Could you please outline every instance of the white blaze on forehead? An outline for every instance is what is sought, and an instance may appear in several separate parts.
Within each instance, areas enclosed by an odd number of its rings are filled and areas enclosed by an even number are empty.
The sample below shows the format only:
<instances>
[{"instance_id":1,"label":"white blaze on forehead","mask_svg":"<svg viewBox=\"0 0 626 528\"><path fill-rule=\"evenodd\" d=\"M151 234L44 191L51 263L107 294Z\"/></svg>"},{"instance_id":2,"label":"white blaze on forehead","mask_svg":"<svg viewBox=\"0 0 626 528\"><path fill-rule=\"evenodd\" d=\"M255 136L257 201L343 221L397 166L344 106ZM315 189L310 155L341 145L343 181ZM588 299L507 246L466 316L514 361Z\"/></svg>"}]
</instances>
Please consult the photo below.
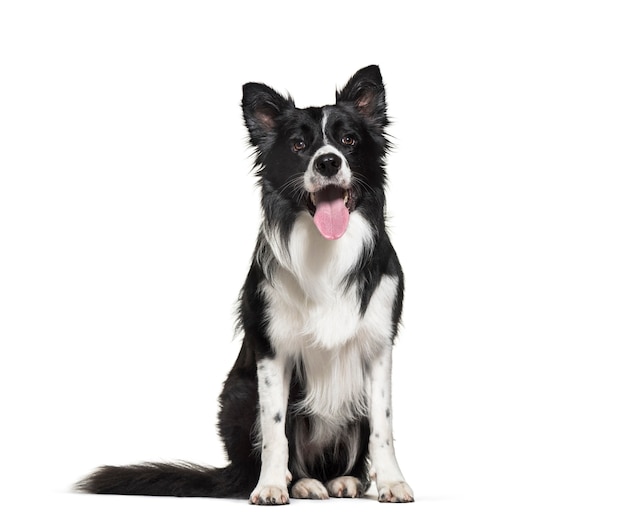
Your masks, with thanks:
<instances>
[{"instance_id":1,"label":"white blaze on forehead","mask_svg":"<svg viewBox=\"0 0 626 528\"><path fill-rule=\"evenodd\" d=\"M324 145L329 143L328 138L326 132L326 128L328 120L328 112L327 110L323 110L323 114L321 124Z\"/></svg>"}]
</instances>

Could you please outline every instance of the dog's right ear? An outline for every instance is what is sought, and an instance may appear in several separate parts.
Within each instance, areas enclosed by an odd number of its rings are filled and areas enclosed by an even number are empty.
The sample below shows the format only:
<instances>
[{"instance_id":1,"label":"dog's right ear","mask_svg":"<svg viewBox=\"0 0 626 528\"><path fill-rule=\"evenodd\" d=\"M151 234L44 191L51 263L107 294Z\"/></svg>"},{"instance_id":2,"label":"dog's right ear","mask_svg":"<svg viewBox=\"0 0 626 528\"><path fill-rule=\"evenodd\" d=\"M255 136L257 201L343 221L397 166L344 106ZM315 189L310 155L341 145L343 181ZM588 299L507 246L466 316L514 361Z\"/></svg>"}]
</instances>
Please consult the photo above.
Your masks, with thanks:
<instances>
[{"instance_id":1,"label":"dog's right ear","mask_svg":"<svg viewBox=\"0 0 626 528\"><path fill-rule=\"evenodd\" d=\"M280 115L285 111L296 106L291 98L285 98L267 85L256 83L248 83L243 86L242 108L245 123L248 129L251 143L256 147L262 148L273 140Z\"/></svg>"}]
</instances>

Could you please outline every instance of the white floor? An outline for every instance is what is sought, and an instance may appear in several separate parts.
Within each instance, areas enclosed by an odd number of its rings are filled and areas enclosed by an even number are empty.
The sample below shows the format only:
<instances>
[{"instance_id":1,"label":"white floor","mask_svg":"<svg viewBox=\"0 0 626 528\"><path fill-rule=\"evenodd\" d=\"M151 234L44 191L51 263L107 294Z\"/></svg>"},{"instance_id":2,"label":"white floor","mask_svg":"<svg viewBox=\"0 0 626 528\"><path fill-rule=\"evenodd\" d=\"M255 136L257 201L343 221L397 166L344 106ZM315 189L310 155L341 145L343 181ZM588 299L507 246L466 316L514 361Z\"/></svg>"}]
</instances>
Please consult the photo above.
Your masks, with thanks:
<instances>
[{"instance_id":1,"label":"white floor","mask_svg":"<svg viewBox=\"0 0 626 528\"><path fill-rule=\"evenodd\" d=\"M380 504L372 497L357 500L333 499L326 501L292 500L291 504L283 507L254 507L243 501L211 499L194 499L86 496L73 494L42 495L35 494L16 501L3 502L2 525L8 527L50 526L68 528L132 527L145 526L156 528L164 527L249 526L262 527L291 526L318 527L350 524L373 526L458 527L556 527L560 526L623 527L626 520L622 499L596 501L583 496L569 497L565 500L553 497L538 498L532 495L502 498L490 497L472 498L420 497L412 504Z\"/></svg>"}]
</instances>

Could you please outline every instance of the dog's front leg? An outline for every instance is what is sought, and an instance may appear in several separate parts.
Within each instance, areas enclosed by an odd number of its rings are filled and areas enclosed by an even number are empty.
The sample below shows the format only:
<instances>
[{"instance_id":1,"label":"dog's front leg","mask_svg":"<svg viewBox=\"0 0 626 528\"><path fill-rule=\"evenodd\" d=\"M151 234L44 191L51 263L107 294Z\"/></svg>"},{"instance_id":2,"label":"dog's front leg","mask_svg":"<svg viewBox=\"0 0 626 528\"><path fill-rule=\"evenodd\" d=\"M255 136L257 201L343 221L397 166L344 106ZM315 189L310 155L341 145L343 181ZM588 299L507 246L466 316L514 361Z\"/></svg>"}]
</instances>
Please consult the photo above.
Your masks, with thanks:
<instances>
[{"instance_id":1,"label":"dog's front leg","mask_svg":"<svg viewBox=\"0 0 626 528\"><path fill-rule=\"evenodd\" d=\"M288 470L288 445L285 433L286 412L288 399L291 373L287 362L276 355L275 357L260 360L257 365L258 388L259 394L259 418L261 441L261 468L260 477L257 485L250 496L250 503L255 504L287 504L289 500L287 484L292 478Z\"/></svg>"},{"instance_id":2,"label":"dog's front leg","mask_svg":"<svg viewBox=\"0 0 626 528\"><path fill-rule=\"evenodd\" d=\"M370 400L370 434L369 449L372 462L372 475L376 482L379 502L412 502L414 498L412 490L405 481L396 459L392 433L391 376L391 344L374 361L371 371Z\"/></svg>"}]
</instances>

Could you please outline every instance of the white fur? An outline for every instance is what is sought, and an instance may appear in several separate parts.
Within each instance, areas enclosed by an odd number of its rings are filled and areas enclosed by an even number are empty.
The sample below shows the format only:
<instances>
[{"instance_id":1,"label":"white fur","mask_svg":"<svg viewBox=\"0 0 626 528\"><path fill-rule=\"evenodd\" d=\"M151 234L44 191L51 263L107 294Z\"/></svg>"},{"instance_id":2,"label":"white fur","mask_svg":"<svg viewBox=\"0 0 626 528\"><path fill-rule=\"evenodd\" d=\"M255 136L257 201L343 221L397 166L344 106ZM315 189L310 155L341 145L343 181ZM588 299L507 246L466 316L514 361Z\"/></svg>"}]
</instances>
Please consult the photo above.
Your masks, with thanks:
<instances>
[{"instance_id":1,"label":"white fur","mask_svg":"<svg viewBox=\"0 0 626 528\"><path fill-rule=\"evenodd\" d=\"M324 144L328 144L329 142L326 130L328 119L328 111L324 109L321 123L321 127L323 139Z\"/></svg>"},{"instance_id":2,"label":"white fur","mask_svg":"<svg viewBox=\"0 0 626 528\"><path fill-rule=\"evenodd\" d=\"M348 230L340 240L328 241L319 234L308 213L303 213L296 219L287 248L283 247L279 235L266 226L265 232L270 248L278 262L270 280L263 283L261 289L268 304L268 334L276 357L261 361L259 368L259 387L261 410L260 427L263 445L267 446L267 439L275 439L279 444L269 452L263 451L261 480L254 493L272 496L270 481L282 478L287 468L284 423L279 424L272 418L276 408L284 415L290 372L297 365L296 373L305 383L305 395L300 409L311 417L311 429L307 444L296 448L298 459L291 461L301 474L306 474L307 460L311 460L333 446L346 424L361 416L368 416L371 423L370 447L372 459L379 476L379 495L382 501L402 493L402 500L409 500L411 492L404 482L394 455L391 425L391 358L392 312L398 288L398 278L384 275L371 298L366 311L362 315L356 286L346 286L345 279L365 252L372 252L374 236L371 226L358 211L351 214ZM356 438L347 446L348 460L346 471L354 464L358 451ZM269 369L278 376L266 384L264 375ZM281 371L284 376L282 386L278 375ZM276 465L271 469L265 469L266 463Z\"/></svg>"},{"instance_id":3,"label":"white fur","mask_svg":"<svg viewBox=\"0 0 626 528\"><path fill-rule=\"evenodd\" d=\"M391 401L391 344L372 364L369 390L371 403L369 415L370 419L370 429L369 452L372 463L372 474L376 480L380 500L387 502L405 502L413 500L413 494L411 489L405 481L397 462L393 443Z\"/></svg>"},{"instance_id":4,"label":"white fur","mask_svg":"<svg viewBox=\"0 0 626 528\"><path fill-rule=\"evenodd\" d=\"M360 303L355 286L346 287L344 280L364 251L371 251L373 236L370 224L357 211L351 215L348 232L338 241L329 241L321 237L308 215L304 213L298 218L292 232L287 254L276 247L275 254L281 255L279 269L274 272L271 282L262 285L269 309L268 319L270 340L276 353L301 368L299 373L306 382L306 395L301 409L313 416L323 417L326 431L332 435L333 429L361 415L367 415L368 403L366 386L367 366L373 358L389 345L392 320L391 312L398 286L396 278L384 277L374 293L364 317L360 312Z\"/></svg>"},{"instance_id":5,"label":"white fur","mask_svg":"<svg viewBox=\"0 0 626 528\"><path fill-rule=\"evenodd\" d=\"M288 446L285 431L285 423L290 377L286 363L279 358L258 361L257 372L259 391L259 423L262 434L261 459L262 463L259 481L250 498L251 503L288 503L287 483L291 477L288 471Z\"/></svg>"}]
</instances>

